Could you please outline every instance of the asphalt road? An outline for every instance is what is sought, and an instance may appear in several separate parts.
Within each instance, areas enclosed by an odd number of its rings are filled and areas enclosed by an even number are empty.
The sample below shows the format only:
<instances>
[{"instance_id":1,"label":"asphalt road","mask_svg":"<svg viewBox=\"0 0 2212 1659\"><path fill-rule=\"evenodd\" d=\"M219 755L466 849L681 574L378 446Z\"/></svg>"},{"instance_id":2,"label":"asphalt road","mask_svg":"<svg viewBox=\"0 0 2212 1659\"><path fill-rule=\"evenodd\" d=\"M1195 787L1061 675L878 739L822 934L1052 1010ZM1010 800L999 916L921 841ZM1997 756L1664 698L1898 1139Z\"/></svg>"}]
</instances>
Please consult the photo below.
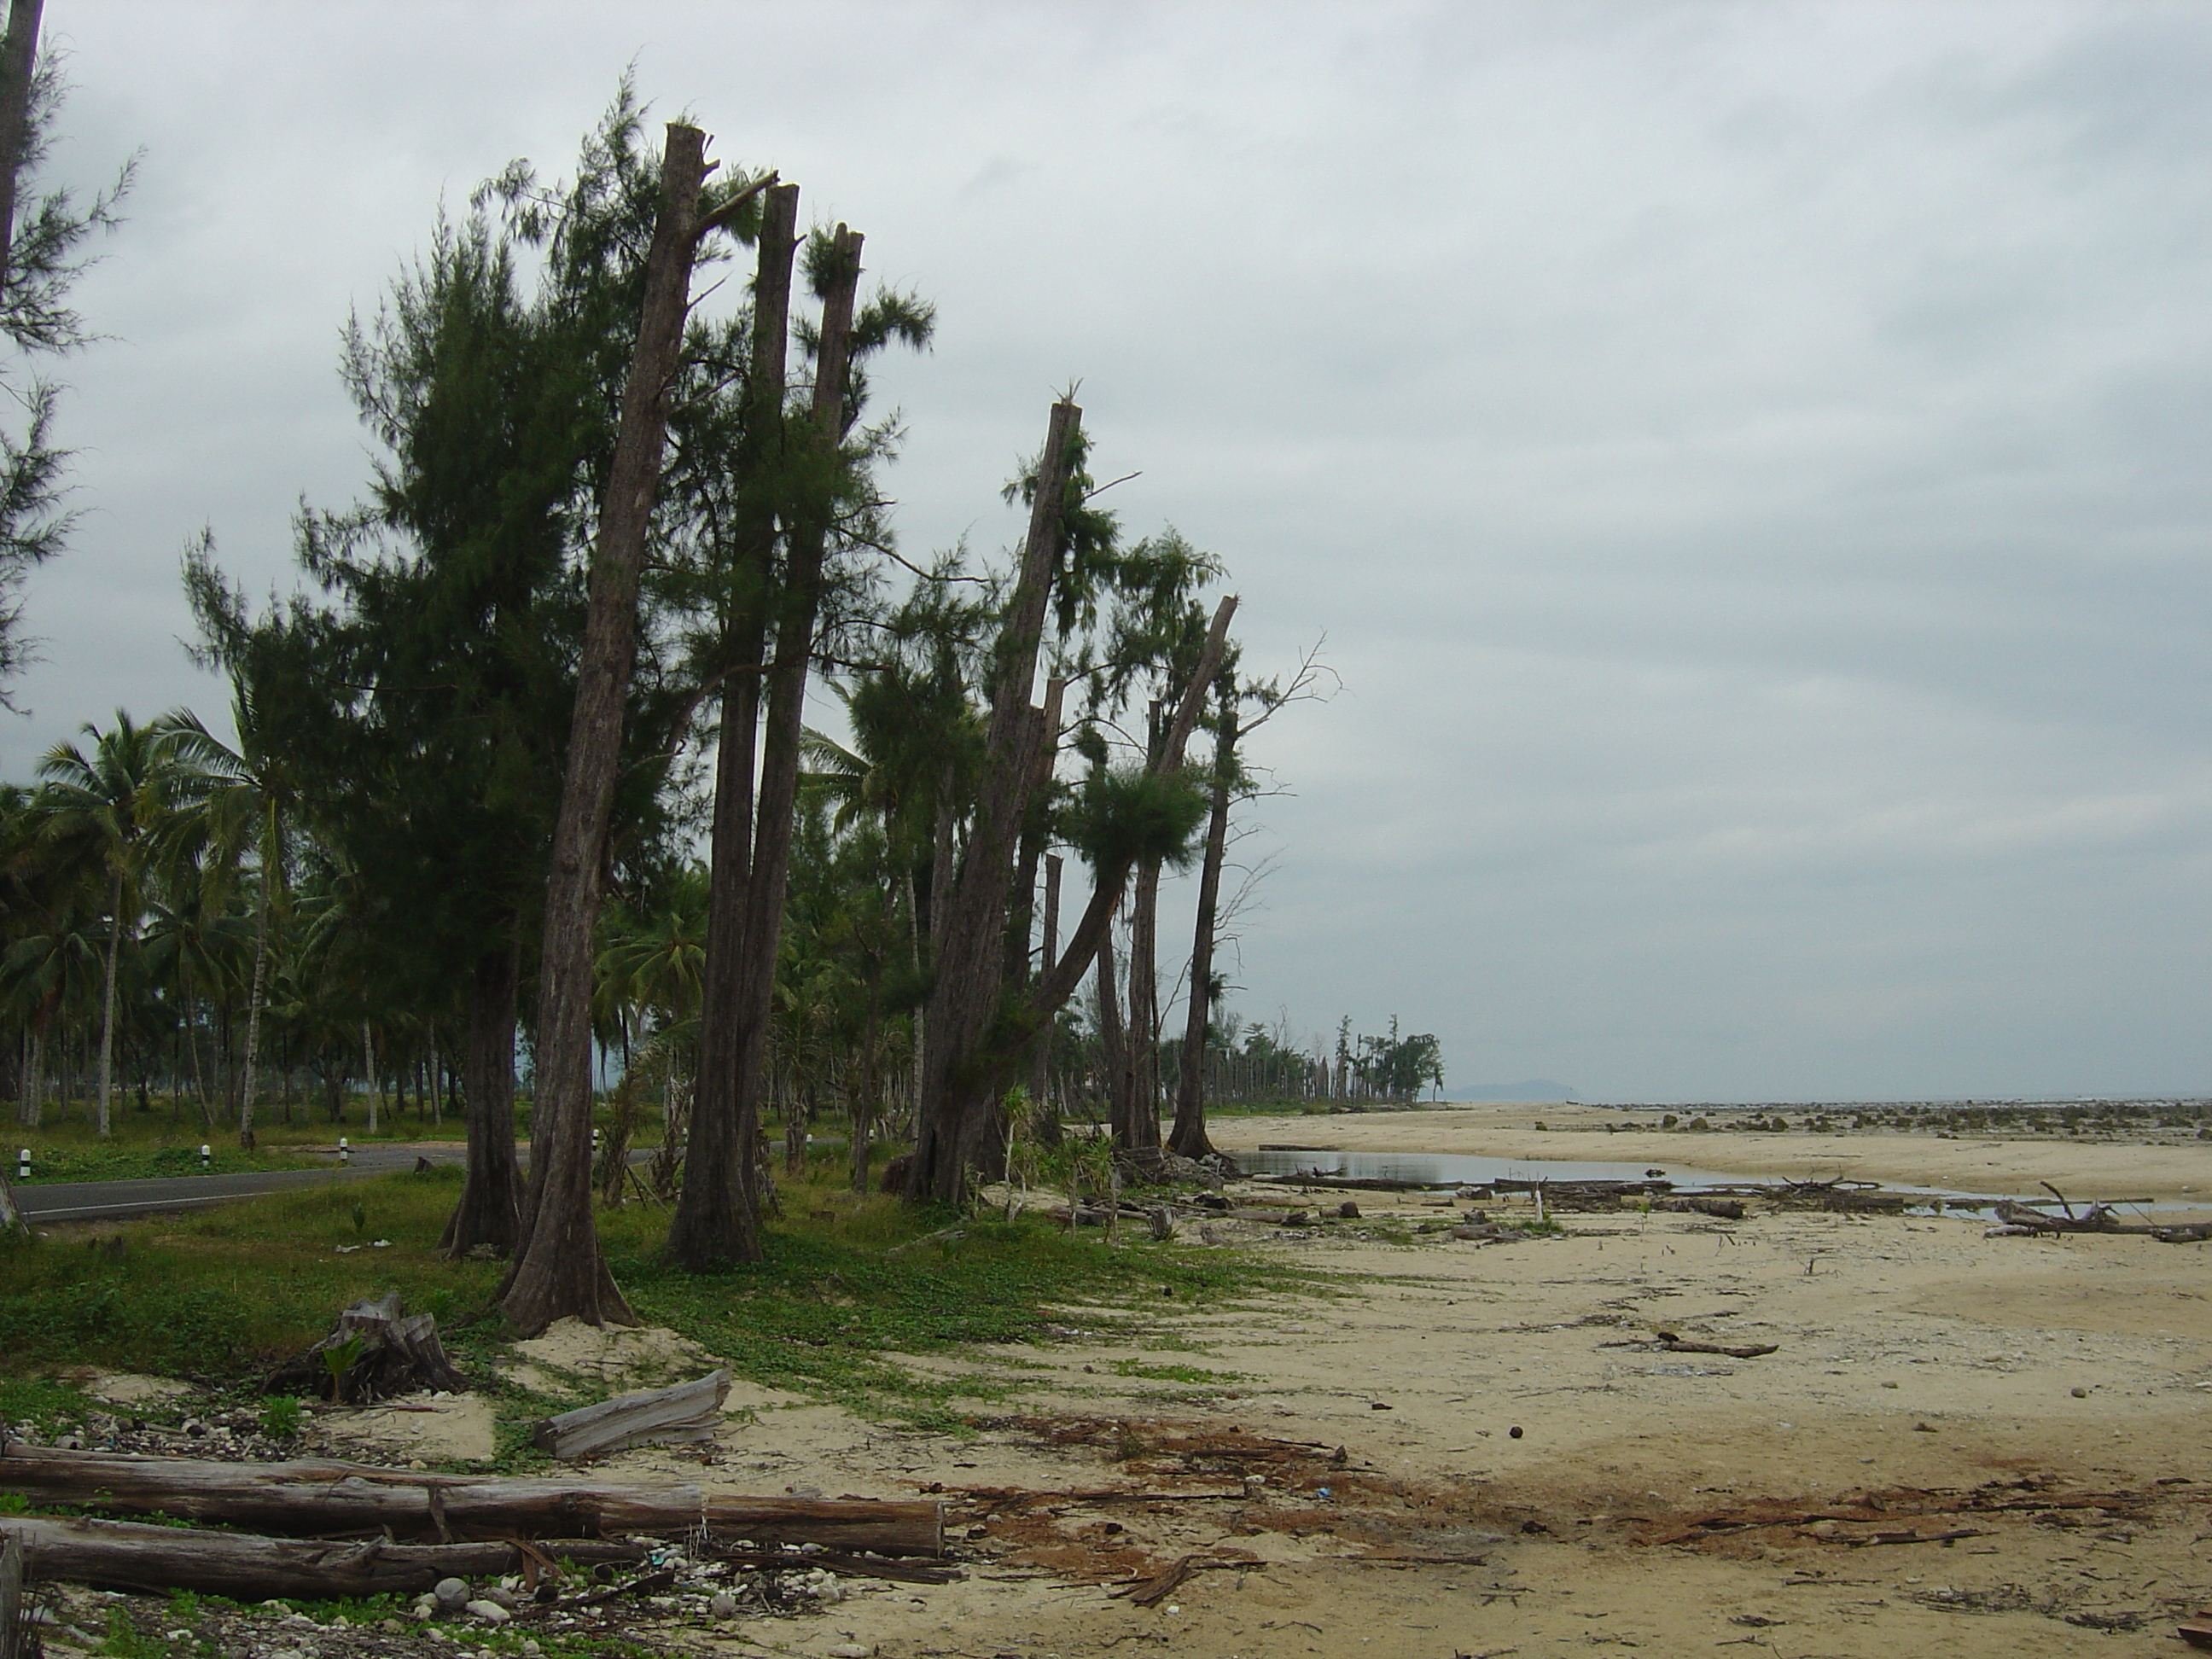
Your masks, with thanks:
<instances>
[{"instance_id":1,"label":"asphalt road","mask_svg":"<svg viewBox=\"0 0 2212 1659\"><path fill-rule=\"evenodd\" d=\"M418 1155L441 1163L459 1163L465 1155L461 1143L433 1143L422 1146L366 1146L355 1150L348 1166L213 1175L43 1184L15 1183L10 1188L19 1211L27 1223L103 1220L192 1209L244 1198L349 1181L412 1167Z\"/></svg>"}]
</instances>

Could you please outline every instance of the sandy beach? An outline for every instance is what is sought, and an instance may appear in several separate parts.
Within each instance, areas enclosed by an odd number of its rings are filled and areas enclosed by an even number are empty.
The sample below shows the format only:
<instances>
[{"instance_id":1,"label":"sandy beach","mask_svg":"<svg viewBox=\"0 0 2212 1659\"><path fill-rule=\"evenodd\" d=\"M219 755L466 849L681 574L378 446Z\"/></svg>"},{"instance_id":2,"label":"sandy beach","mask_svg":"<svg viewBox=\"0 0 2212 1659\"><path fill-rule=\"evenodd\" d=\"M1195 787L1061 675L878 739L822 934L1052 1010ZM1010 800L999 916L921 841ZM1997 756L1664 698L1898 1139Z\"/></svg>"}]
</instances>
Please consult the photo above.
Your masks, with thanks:
<instances>
[{"instance_id":1,"label":"sandy beach","mask_svg":"<svg viewBox=\"0 0 2212 1659\"><path fill-rule=\"evenodd\" d=\"M1993 1238L1966 1216L1860 1216L1755 1207L1742 1222L1632 1210L1559 1217L1559 1233L1501 1247L1450 1238L1432 1195L1354 1194L1360 1216L1286 1227L1251 1206L1334 1207L1348 1195L1244 1187L1243 1219L1185 1223L1181 1234L1199 1248L1250 1249L1322 1274L1313 1289L1209 1312L1164 1302L1140 1340L1097 1335L1071 1307L1047 1344L906 1362L920 1371L1019 1383L956 1436L906 1433L797 1396L739 1389L706 1477L734 1491L944 1496L968 1576L946 1586L860 1585L821 1615L708 1627L673 1623L653 1639L697 1651L828 1655L840 1644L893 1659L1169 1653L1203 1659L1467 1659L1623 1648L1675 1656L1741 1646L1781 1656L2151 1656L2177 1652L2176 1619L2212 1602L2212 1248L2140 1237ZM2194 1184L2171 1147L1982 1146L1863 1137L1812 1151L1863 1175L1952 1184L2055 1176L2087 1195L2139 1196ZM1506 1111L1225 1123L1223 1139L1540 1156L1678 1157L1686 1137L1535 1128ZM531 1363L616 1377L605 1338L576 1327L532 1347ZM1707 1139L1740 1169L1803 1173L1805 1141L1735 1135ZM686 1454L648 1449L607 1460L609 1476L702 1473ZM1188 1560L1188 1576L1148 1607L1126 1591Z\"/></svg>"}]
</instances>

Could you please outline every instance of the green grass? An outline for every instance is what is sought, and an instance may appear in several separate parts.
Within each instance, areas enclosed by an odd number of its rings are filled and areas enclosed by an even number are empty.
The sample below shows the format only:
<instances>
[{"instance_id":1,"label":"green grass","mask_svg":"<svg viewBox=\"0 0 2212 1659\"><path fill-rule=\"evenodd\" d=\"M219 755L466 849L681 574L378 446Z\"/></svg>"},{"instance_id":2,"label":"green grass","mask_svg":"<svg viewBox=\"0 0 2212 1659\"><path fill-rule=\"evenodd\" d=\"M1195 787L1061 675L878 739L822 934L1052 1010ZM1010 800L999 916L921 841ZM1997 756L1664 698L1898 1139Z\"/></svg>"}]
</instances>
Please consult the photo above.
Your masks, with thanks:
<instances>
[{"instance_id":1,"label":"green grass","mask_svg":"<svg viewBox=\"0 0 2212 1659\"><path fill-rule=\"evenodd\" d=\"M644 1204L599 1213L610 1265L641 1319L690 1336L750 1380L878 1417L958 1431L981 1410L1035 1385L1018 1367L988 1363L959 1375L918 1374L895 1356L1048 1340L1054 1322L1158 1346L1160 1312L1218 1309L1262 1291L1319 1285L1322 1276L1227 1252L1155 1243L1127 1229L1115 1244L1034 1218L966 1219L842 1190L831 1156L781 1189L785 1217L766 1229L764 1261L718 1276L687 1275L663 1259L666 1212ZM76 1396L35 1377L79 1364L185 1377L214 1387L243 1387L326 1333L342 1306L397 1290L407 1309L433 1311L459 1364L487 1382L502 1343L500 1323L487 1314L503 1264L445 1260L434 1247L461 1181L458 1169L443 1167L264 1198L185 1216L156 1218L0 1247L0 1387L31 1390L21 1414L76 1414ZM511 1384L491 1382L505 1461L527 1461L522 1427L548 1404ZM1219 1376L1182 1366L1160 1368L1160 1380L1216 1382ZM381 1237L390 1247L338 1251ZM957 1222L956 1237L927 1237Z\"/></svg>"}]
</instances>

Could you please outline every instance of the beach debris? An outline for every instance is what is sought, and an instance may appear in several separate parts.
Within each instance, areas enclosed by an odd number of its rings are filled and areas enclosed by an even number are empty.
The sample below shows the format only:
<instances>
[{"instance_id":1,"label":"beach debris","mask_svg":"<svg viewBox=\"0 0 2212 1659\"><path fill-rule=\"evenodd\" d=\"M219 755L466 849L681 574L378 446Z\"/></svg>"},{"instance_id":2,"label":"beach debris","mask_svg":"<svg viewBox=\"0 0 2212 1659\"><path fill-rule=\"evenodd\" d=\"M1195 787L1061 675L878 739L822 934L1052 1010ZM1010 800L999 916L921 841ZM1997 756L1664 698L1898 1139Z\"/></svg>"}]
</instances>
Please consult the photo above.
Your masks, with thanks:
<instances>
[{"instance_id":1,"label":"beach debris","mask_svg":"<svg viewBox=\"0 0 2212 1659\"><path fill-rule=\"evenodd\" d=\"M320 1460L261 1463L146 1457L29 1447L11 1440L0 1455L0 1489L46 1504L79 1504L109 1511L249 1528L298 1537L376 1534L441 1540L470 1534L513 1539L681 1535L698 1528L757 1543L787 1542L907 1555L942 1554L941 1506L933 1501L749 1497L704 1492L694 1483L617 1484L559 1479L441 1474ZM427 1589L440 1577L471 1576L458 1565L423 1581Z\"/></svg>"},{"instance_id":2,"label":"beach debris","mask_svg":"<svg viewBox=\"0 0 2212 1659\"><path fill-rule=\"evenodd\" d=\"M634 1392L540 1420L532 1430L532 1443L556 1458L566 1461L647 1443L711 1442L721 1420L722 1406L732 1381L727 1369L719 1369L698 1379L657 1389Z\"/></svg>"},{"instance_id":3,"label":"beach debris","mask_svg":"<svg viewBox=\"0 0 2212 1659\"><path fill-rule=\"evenodd\" d=\"M2185 1643L2199 1648L2212 1649L2212 1609L2199 1609L2194 1617L2182 1621L2177 1626L2177 1633Z\"/></svg>"}]
</instances>

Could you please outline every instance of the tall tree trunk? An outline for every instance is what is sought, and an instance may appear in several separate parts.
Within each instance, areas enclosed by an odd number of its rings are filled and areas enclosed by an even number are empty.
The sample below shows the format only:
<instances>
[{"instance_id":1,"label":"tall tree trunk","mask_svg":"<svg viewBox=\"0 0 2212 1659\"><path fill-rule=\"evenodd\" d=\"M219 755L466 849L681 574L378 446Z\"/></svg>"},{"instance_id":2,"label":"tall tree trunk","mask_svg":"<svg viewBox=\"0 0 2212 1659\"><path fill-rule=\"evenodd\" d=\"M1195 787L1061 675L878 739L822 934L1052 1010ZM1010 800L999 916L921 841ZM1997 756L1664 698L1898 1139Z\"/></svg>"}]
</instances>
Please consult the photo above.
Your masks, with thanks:
<instances>
[{"instance_id":1,"label":"tall tree trunk","mask_svg":"<svg viewBox=\"0 0 2212 1659\"><path fill-rule=\"evenodd\" d=\"M752 1159L738 1123L736 1033L752 852L755 769L778 490L799 187L784 184L768 191L758 240L751 353L748 373L746 440L754 497L735 532L736 592L729 625L731 660L726 671L711 836L708 910L696 1078L682 1182L666 1246L673 1261L695 1271L757 1257L757 1204L752 1191Z\"/></svg>"},{"instance_id":2,"label":"tall tree trunk","mask_svg":"<svg viewBox=\"0 0 2212 1659\"><path fill-rule=\"evenodd\" d=\"M520 939L512 937L507 945L478 957L472 976L464 1085L467 1151L464 1188L441 1237L440 1249L456 1258L483 1246L503 1256L514 1249L518 1227L521 1185L514 1131L514 1083L520 960Z\"/></svg>"},{"instance_id":3,"label":"tall tree trunk","mask_svg":"<svg viewBox=\"0 0 2212 1659\"><path fill-rule=\"evenodd\" d=\"M4 39L0 39L0 278L10 269L22 159L28 134L28 115L43 0L12 0Z\"/></svg>"},{"instance_id":4,"label":"tall tree trunk","mask_svg":"<svg viewBox=\"0 0 2212 1659\"><path fill-rule=\"evenodd\" d=\"M811 663L833 507L830 495L838 449L844 437L848 366L864 239L840 223L833 240L834 270L823 301L809 434L822 470L809 498L799 503L787 541L785 580L777 604L775 658L769 674L750 881L747 894L737 1023L737 1126L741 1137L755 1131L761 1120L799 769L805 695ZM802 1086L794 1052L789 1110L797 1123L799 1164L803 1170L805 1121L811 1085ZM757 1237L749 1242L757 1260Z\"/></svg>"},{"instance_id":5,"label":"tall tree trunk","mask_svg":"<svg viewBox=\"0 0 2212 1659\"><path fill-rule=\"evenodd\" d=\"M669 1253L694 1271L759 1259L757 1165L747 1153L758 1133L797 787L805 684L811 664L829 528L827 498L802 503L793 512L782 589L775 597L775 659L767 670L757 795L744 797L753 808L748 862L737 863L732 872L733 915L720 942L710 933L708 972L716 974L717 1119L722 1135L713 1167L687 1162L684 1190L671 1228ZM841 224L836 234L836 270L824 301L807 440L827 468L843 437L847 371L862 239ZM770 249L765 228L761 248L763 276L775 252L786 304L796 217L796 191L769 210L787 213L776 229L782 250ZM777 319L776 344L757 338L755 368L781 398L784 319ZM693 1198L694 1184L711 1178L720 1188ZM702 1074L707 1024L702 1016ZM830 488L826 471L817 488Z\"/></svg>"},{"instance_id":6,"label":"tall tree trunk","mask_svg":"<svg viewBox=\"0 0 2212 1659\"><path fill-rule=\"evenodd\" d=\"M933 931L941 939L926 1013L928 1031L908 1195L957 1202L963 1196L969 1169L996 1174L1004 1151L996 1099L980 1097L970 1071L1002 1000L1006 916L1016 842L1033 792L1036 726L1030 701L1053 574L1058 561L1081 410L1069 400L1054 404L1039 461L1022 562L1000 638L986 750L989 760L971 821L966 854L950 893L932 895Z\"/></svg>"},{"instance_id":7,"label":"tall tree trunk","mask_svg":"<svg viewBox=\"0 0 2212 1659\"><path fill-rule=\"evenodd\" d=\"M1109 1131L1117 1146L1127 1147L1131 1140L1133 1103L1127 1035L1121 1014L1111 921L1097 943L1096 956L1097 990L1099 1006L1099 1036Z\"/></svg>"},{"instance_id":8,"label":"tall tree trunk","mask_svg":"<svg viewBox=\"0 0 2212 1659\"><path fill-rule=\"evenodd\" d=\"M122 925L123 878L119 870L112 880L111 890L111 921L105 963L103 1000L98 1079L97 1132L104 1139L111 1134L111 1083L118 960Z\"/></svg>"},{"instance_id":9,"label":"tall tree trunk","mask_svg":"<svg viewBox=\"0 0 2212 1659\"><path fill-rule=\"evenodd\" d=\"M361 1020L362 1048L365 1092L367 1096L367 1134L374 1137L380 1130L380 1097L376 1085L374 1054L370 1024L367 1017Z\"/></svg>"},{"instance_id":10,"label":"tall tree trunk","mask_svg":"<svg viewBox=\"0 0 2212 1659\"><path fill-rule=\"evenodd\" d=\"M1189 994L1170 1149L1194 1160L1212 1154L1205 1115L1206 1039L1220 877L1224 862L1237 727L1235 703L1225 700L1216 729L1211 808L1206 840L1201 865L1189 975Z\"/></svg>"},{"instance_id":11,"label":"tall tree trunk","mask_svg":"<svg viewBox=\"0 0 2212 1659\"><path fill-rule=\"evenodd\" d=\"M1128 1149L1134 1152L1157 1152L1160 1146L1159 1018L1157 969L1157 922L1160 865L1155 859L1139 864L1131 890L1127 1051L1129 1077Z\"/></svg>"},{"instance_id":12,"label":"tall tree trunk","mask_svg":"<svg viewBox=\"0 0 2212 1659\"><path fill-rule=\"evenodd\" d=\"M1024 603L1030 568L1025 550L1024 573L1001 639L1000 694L994 699L988 753L992 758L957 895L962 910L951 926L931 999L931 1048L908 1196L958 1202L965 1194L971 1171L995 1177L1004 1150L998 1097L1015 1073L1023 1045L1073 994L1097 953L1130 872L1129 860L1097 872L1097 884L1066 950L1024 1005L1007 1006L997 961L1020 802L1008 798L1029 775L1025 757L1011 748L1021 714L1007 707L1009 690L1024 691L1033 672L1044 603L1042 579L1031 623ZM1179 766L1188 738L1226 648L1226 632L1238 601L1227 595L1218 604L1195 668L1149 770L1156 776ZM1047 555L1056 551L1058 518L1054 514L1042 537ZM1042 466L1037 499L1048 498ZM1032 546L1039 540L1037 519L1032 515ZM1056 502L1064 493L1064 483L1050 496Z\"/></svg>"},{"instance_id":13,"label":"tall tree trunk","mask_svg":"<svg viewBox=\"0 0 2212 1659\"><path fill-rule=\"evenodd\" d=\"M1040 1026L1030 1044L1030 1092L1036 1106L1038 1138L1046 1146L1059 1146L1063 1139L1060 1113L1051 1097L1051 1067L1054 1026L1049 1018ZM1059 909L1064 860L1058 854L1046 854L1042 925L1039 950L1039 979L1058 956Z\"/></svg>"},{"instance_id":14,"label":"tall tree trunk","mask_svg":"<svg viewBox=\"0 0 2212 1659\"><path fill-rule=\"evenodd\" d=\"M698 228L697 202L705 175L704 136L696 127L669 123L662 161L661 202L646 267L638 333L624 392L612 463L600 508L564 777L550 857L537 1024L537 1093L528 1201L501 1306L513 1331L532 1336L558 1318L574 1316L593 1325L635 1321L605 1265L595 1231L590 1162L593 944L604 890L606 841L635 660L640 574L661 469L670 392L678 368Z\"/></svg>"},{"instance_id":15,"label":"tall tree trunk","mask_svg":"<svg viewBox=\"0 0 2212 1659\"><path fill-rule=\"evenodd\" d=\"M24 1127L36 1129L41 1125L44 1090L45 1052L45 1035L43 1027L34 1022L30 1031L28 1072L26 1078L22 1100L19 1107L19 1121Z\"/></svg>"},{"instance_id":16,"label":"tall tree trunk","mask_svg":"<svg viewBox=\"0 0 2212 1659\"><path fill-rule=\"evenodd\" d=\"M270 884L274 876L264 862L259 881L253 978L250 994L246 1037L240 1073L240 1144L243 1150L252 1150L254 1144L253 1128L255 1078L261 1012L265 993L270 915Z\"/></svg>"}]
</instances>

